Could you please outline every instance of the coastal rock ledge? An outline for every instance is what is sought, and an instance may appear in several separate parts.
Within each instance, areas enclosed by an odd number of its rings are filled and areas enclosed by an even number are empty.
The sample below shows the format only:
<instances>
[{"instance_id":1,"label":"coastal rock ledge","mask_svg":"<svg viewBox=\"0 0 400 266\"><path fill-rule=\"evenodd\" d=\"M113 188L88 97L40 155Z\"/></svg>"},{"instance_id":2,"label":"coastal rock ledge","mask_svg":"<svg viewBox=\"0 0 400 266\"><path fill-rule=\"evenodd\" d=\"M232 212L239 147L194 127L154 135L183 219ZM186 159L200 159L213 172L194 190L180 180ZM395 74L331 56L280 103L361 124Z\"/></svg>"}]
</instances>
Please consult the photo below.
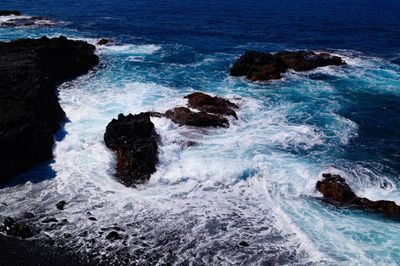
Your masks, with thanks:
<instances>
[{"instance_id":1,"label":"coastal rock ledge","mask_svg":"<svg viewBox=\"0 0 400 266\"><path fill-rule=\"evenodd\" d=\"M335 175L327 173L322 174L324 179L317 182L316 187L319 192L323 194L324 200L336 206L341 207L345 206L386 215L386 216L400 218L400 207L393 201L382 200L374 201L368 199L363 197L359 197L354 193L350 187L340 175Z\"/></svg>"},{"instance_id":2,"label":"coastal rock ledge","mask_svg":"<svg viewBox=\"0 0 400 266\"><path fill-rule=\"evenodd\" d=\"M35 164L48 160L52 158L53 135L60 129L60 123L65 118L65 114L60 105L54 90L56 86L66 80L72 79L85 73L99 63L99 59L94 52L96 47L82 41L71 41L62 36L58 38L22 39L9 42L0 42L0 159L0 182L29 169Z\"/></svg>"},{"instance_id":3,"label":"coastal rock ledge","mask_svg":"<svg viewBox=\"0 0 400 266\"><path fill-rule=\"evenodd\" d=\"M230 76L243 76L252 81L264 81L276 79L280 79L282 73L286 72L289 69L300 72L302 71L306 71L321 67L332 65L338 66L347 64L339 57L326 53L317 53L310 51L289 51L279 52L274 54L254 51L246 51L246 53L239 58L233 65L230 71Z\"/></svg>"}]
</instances>

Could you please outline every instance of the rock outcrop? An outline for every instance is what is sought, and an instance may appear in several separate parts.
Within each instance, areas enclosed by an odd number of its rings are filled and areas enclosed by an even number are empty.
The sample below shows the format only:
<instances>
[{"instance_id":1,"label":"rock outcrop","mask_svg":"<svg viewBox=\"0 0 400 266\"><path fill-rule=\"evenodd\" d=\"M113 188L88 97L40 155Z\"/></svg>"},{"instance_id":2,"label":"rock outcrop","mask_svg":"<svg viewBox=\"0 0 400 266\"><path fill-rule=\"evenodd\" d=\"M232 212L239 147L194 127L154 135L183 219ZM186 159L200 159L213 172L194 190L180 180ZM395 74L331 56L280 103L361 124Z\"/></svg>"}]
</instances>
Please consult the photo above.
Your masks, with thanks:
<instances>
[{"instance_id":1,"label":"rock outcrop","mask_svg":"<svg viewBox=\"0 0 400 266\"><path fill-rule=\"evenodd\" d=\"M97 43L97 45L106 45L110 43L110 40L105 38L100 39Z\"/></svg>"},{"instance_id":2,"label":"rock outcrop","mask_svg":"<svg viewBox=\"0 0 400 266\"><path fill-rule=\"evenodd\" d=\"M224 116L234 116L237 120L237 113L233 110L238 108L237 105L227 100L220 97L214 97L200 92L196 92L183 97L188 99L188 107L199 110L201 112L194 112L186 107L177 107L166 111L166 112L163 116L182 126L185 125L199 127L229 127L229 120Z\"/></svg>"},{"instance_id":3,"label":"rock outcrop","mask_svg":"<svg viewBox=\"0 0 400 266\"><path fill-rule=\"evenodd\" d=\"M185 125L199 127L228 127L229 123L227 119L223 117L217 115L209 114L205 112L192 112L189 108L183 107L177 107L166 111L165 117L180 125L181 126Z\"/></svg>"},{"instance_id":4,"label":"rock outcrop","mask_svg":"<svg viewBox=\"0 0 400 266\"><path fill-rule=\"evenodd\" d=\"M156 170L158 147L157 141L159 137L155 131L154 124L151 122L150 117L165 118L169 119L181 126L185 125L199 127L229 127L228 119L224 117L230 115L237 117L233 109L239 106L225 99L219 97L215 97L199 92L191 94L184 97L188 99L188 106L200 110L200 112L195 112L186 107L178 107L168 110L164 113L151 111L142 113L135 115L130 114L126 116L119 114L118 119L114 119L107 125L104 137L105 145L110 149L116 152L117 157L116 176L122 183L128 186L132 186L147 181ZM182 144L182 148L196 145L198 143L191 141ZM218 111L205 111L212 107L218 109Z\"/></svg>"},{"instance_id":5,"label":"rock outcrop","mask_svg":"<svg viewBox=\"0 0 400 266\"><path fill-rule=\"evenodd\" d=\"M183 97L188 99L188 107L196 109L203 112L227 116L234 116L237 120L237 113L232 109L238 109L237 105L227 100L220 97L213 97L204 93L200 92L196 92Z\"/></svg>"},{"instance_id":6,"label":"rock outcrop","mask_svg":"<svg viewBox=\"0 0 400 266\"><path fill-rule=\"evenodd\" d=\"M258 81L256 80L264 81L276 79L280 79L282 74L283 73L290 69L297 71L306 71L325 66L333 65L338 66L346 64L340 57L331 55L327 53L317 53L309 51L299 51L293 52L289 51L279 52L274 54L254 51L246 51L246 53L239 58L233 65L230 71L230 76L243 76L252 81Z\"/></svg>"},{"instance_id":7,"label":"rock outcrop","mask_svg":"<svg viewBox=\"0 0 400 266\"><path fill-rule=\"evenodd\" d=\"M39 16L25 16L27 15L22 16L21 12L13 10L0 10L0 16L2 17L6 17L6 19L4 19L0 20L0 26L5 27L20 27L41 26L52 26L56 23L50 19Z\"/></svg>"},{"instance_id":8,"label":"rock outcrop","mask_svg":"<svg viewBox=\"0 0 400 266\"><path fill-rule=\"evenodd\" d=\"M0 159L0 182L10 177L27 170L35 164L52 159L53 134L60 129L60 122L65 118L65 114L59 104L55 91L55 86L65 81L86 73L100 61L94 52L95 47L83 41L73 41L62 37L50 39L43 37L39 39L22 39L10 42L0 42Z\"/></svg>"},{"instance_id":9,"label":"rock outcrop","mask_svg":"<svg viewBox=\"0 0 400 266\"><path fill-rule=\"evenodd\" d=\"M383 214L390 217L400 217L400 207L395 202L391 201L383 200L373 201L366 198L356 196L350 187L340 175L335 175L326 173L322 175L324 179L317 182L316 187L319 192L323 194L324 200L336 206L343 207L341 206L353 207L359 209Z\"/></svg>"},{"instance_id":10,"label":"rock outcrop","mask_svg":"<svg viewBox=\"0 0 400 266\"><path fill-rule=\"evenodd\" d=\"M130 186L147 181L156 170L158 147L157 142L158 136L155 131L154 125L151 121L148 113L139 113L141 114L134 115L130 114L126 116L119 114L117 119L113 119L107 126L104 136L105 145L110 149L116 152L117 156L116 177L125 185Z\"/></svg>"},{"instance_id":11,"label":"rock outcrop","mask_svg":"<svg viewBox=\"0 0 400 266\"><path fill-rule=\"evenodd\" d=\"M33 234L29 226L28 225L16 222L13 218L9 217L6 217L4 221L4 226L6 234L9 235L17 237L25 238L29 238L33 236Z\"/></svg>"}]
</instances>

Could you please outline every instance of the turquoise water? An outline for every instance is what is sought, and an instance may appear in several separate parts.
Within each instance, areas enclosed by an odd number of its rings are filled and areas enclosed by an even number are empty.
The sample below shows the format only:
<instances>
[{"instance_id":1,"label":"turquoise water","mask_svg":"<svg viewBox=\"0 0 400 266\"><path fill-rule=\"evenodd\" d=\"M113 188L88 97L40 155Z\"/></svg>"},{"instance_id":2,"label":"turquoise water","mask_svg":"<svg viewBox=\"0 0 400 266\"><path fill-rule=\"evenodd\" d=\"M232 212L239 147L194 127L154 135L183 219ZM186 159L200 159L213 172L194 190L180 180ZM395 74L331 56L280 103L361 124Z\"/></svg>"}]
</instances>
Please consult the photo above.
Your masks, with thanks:
<instances>
[{"instance_id":1,"label":"turquoise water","mask_svg":"<svg viewBox=\"0 0 400 266\"><path fill-rule=\"evenodd\" d=\"M14 184L1 189L0 202L7 202L7 206L0 205L0 214L14 216L25 210L50 214L58 219L67 218L71 223L57 230L42 231L38 237L62 239L65 232L72 233L73 239L66 240L69 245L111 256L120 249L135 255L133 261L137 263L145 261L146 255L153 254L159 262L222 264L263 264L392 265L400 264L400 224L395 220L351 210L336 209L315 199L321 195L314 189L322 171L343 175L356 193L374 200L381 199L393 200L400 204L399 183L400 67L391 60L399 47L394 45L383 52L370 51L377 43L371 40L363 46L352 48L352 38L340 48L333 41L318 45L300 41L297 47L293 40L284 43L268 42L262 39L257 43L246 43L206 31L204 45L190 34L180 35L178 39L153 37L150 25L142 37L138 31L128 37L120 32L129 27L123 15L110 15L108 22L116 27L115 36L107 29L95 30L99 18L90 13L80 19L72 20L75 15L57 11L54 5L43 12L64 22L52 28L0 29L0 39L7 40L23 37L56 36L61 34L94 43L101 37L113 37L114 45L96 48L102 63L85 76L62 84L58 90L60 102L69 120L65 125L66 136L57 140L54 150L55 159L15 179ZM177 105L185 105L184 95L198 90L230 99L239 105L238 120L231 120L229 129L203 129L180 127L163 118L152 119L161 138L160 162L149 183L137 189L127 188L117 182L112 176L115 158L102 142L104 131L109 121L120 113L136 113L150 110L162 112ZM265 83L252 83L228 75L229 66L248 47L272 51L288 48L313 48L341 55L348 65L344 67L326 67L303 73L288 72L282 80ZM100 228L115 224L123 228L129 237L125 243L109 243L99 234ZM55 212L54 204L61 198L71 202L63 213ZM199 142L198 146L182 149L180 143L187 140ZM98 219L95 223L87 220L87 211ZM244 248L237 244L245 240L251 246ZM22 2L21 6L29 10L29 4ZM78 236L88 230L88 237ZM208 41L218 39L214 45ZM94 244L87 239L96 239Z\"/></svg>"}]
</instances>

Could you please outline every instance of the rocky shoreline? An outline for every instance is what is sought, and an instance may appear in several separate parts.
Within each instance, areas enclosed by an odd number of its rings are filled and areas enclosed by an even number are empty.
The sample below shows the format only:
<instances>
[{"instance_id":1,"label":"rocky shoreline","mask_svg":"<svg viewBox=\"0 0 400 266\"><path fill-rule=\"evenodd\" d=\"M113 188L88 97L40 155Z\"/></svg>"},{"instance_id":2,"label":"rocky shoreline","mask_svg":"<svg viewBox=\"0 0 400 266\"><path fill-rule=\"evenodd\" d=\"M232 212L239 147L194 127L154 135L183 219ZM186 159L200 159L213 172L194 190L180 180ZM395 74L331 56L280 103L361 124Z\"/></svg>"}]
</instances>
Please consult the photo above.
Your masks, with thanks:
<instances>
[{"instance_id":1,"label":"rocky shoreline","mask_svg":"<svg viewBox=\"0 0 400 266\"><path fill-rule=\"evenodd\" d=\"M52 158L53 136L60 128L60 124L66 117L58 101L55 91L56 86L67 80L75 78L86 73L100 62L94 46L82 41L73 41L62 37L56 38L24 39L0 43L0 157L4 159L0 161L0 183L29 169L36 164ZM228 128L233 121L239 119L237 112L239 106L227 99L198 92L184 96L188 105L175 107L163 112L148 112L128 115L120 114L107 125L104 136L104 144L116 154L117 161L115 175L120 182L127 186L133 186L147 182L157 169L159 147L162 143L150 118L155 117L168 119L179 126ZM64 247L59 247L37 240L23 240L33 236L46 225L62 226L70 221L47 216L40 220L28 221L35 215L27 212L21 220L6 217L0 230L9 236L0 235L0 265L30 265L34 264L69 265L99 265L85 254L75 253ZM248 51L235 62L230 71L230 76L243 76L252 81L264 81L282 78L282 74L290 70L297 71L306 71L325 66L341 66L347 64L339 57L324 53L316 53L308 51L269 53ZM392 201L373 201L357 196L341 176L323 173L323 180L317 182L316 189L322 193L324 201L339 207L348 207L382 214L392 217L400 217L400 207ZM118 226L104 229L104 238L111 242L121 240L126 236L118 232ZM0 16L21 15L16 11L0 11ZM66 201L59 201L55 207L62 212L66 204ZM102 39L97 45L106 45L110 40ZM98 221L90 213L89 221ZM239 245L247 247L249 243L242 241ZM70 238L72 234L64 233L65 238ZM38 17L33 19L42 20Z\"/></svg>"},{"instance_id":2,"label":"rocky shoreline","mask_svg":"<svg viewBox=\"0 0 400 266\"><path fill-rule=\"evenodd\" d=\"M0 160L0 182L29 169L35 164L43 162L52 158L53 136L60 128L60 124L65 118L65 114L58 102L55 87L64 81L75 78L86 73L99 63L94 46L82 41L72 41L62 36L58 38L51 39L44 37L37 39L23 39L0 43L0 157L4 159Z\"/></svg>"}]
</instances>

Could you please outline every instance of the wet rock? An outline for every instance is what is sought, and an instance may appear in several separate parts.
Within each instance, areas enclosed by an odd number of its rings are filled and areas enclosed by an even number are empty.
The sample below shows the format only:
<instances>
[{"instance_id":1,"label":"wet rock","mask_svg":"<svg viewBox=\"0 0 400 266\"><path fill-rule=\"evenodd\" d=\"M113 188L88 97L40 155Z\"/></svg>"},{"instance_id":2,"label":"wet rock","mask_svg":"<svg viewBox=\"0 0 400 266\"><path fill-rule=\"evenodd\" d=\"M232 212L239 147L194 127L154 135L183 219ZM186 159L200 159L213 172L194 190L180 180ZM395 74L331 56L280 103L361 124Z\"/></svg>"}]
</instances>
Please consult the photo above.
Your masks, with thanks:
<instances>
[{"instance_id":1,"label":"wet rock","mask_svg":"<svg viewBox=\"0 0 400 266\"><path fill-rule=\"evenodd\" d=\"M61 201L59 201L56 205L57 209L62 210L64 210L64 208L66 204L67 203L63 200Z\"/></svg>"},{"instance_id":2,"label":"wet rock","mask_svg":"<svg viewBox=\"0 0 400 266\"><path fill-rule=\"evenodd\" d=\"M15 220L10 217L7 217L4 221L4 225L7 235L16 236L14 237L28 238L33 236L33 234L30 227L28 225L24 224L17 223Z\"/></svg>"},{"instance_id":3,"label":"wet rock","mask_svg":"<svg viewBox=\"0 0 400 266\"><path fill-rule=\"evenodd\" d=\"M250 246L249 245L246 241L242 241L238 244L245 247L246 247Z\"/></svg>"},{"instance_id":4,"label":"wet rock","mask_svg":"<svg viewBox=\"0 0 400 266\"><path fill-rule=\"evenodd\" d=\"M15 220L14 219L10 217L6 217L4 221L4 226L7 228L13 226L15 224Z\"/></svg>"},{"instance_id":5,"label":"wet rock","mask_svg":"<svg viewBox=\"0 0 400 266\"><path fill-rule=\"evenodd\" d=\"M158 147L157 141L158 137L154 128L154 124L150 121L150 117L148 113L139 113L141 114L134 115L130 114L126 116L119 114L117 119L113 119L107 126L104 136L105 145L110 149L116 152L117 156L116 177L124 184L129 186L147 181L156 170Z\"/></svg>"},{"instance_id":6,"label":"wet rock","mask_svg":"<svg viewBox=\"0 0 400 266\"><path fill-rule=\"evenodd\" d=\"M323 194L325 198L334 203L341 205L352 202L357 197L350 187L340 175L323 174L324 180L317 182L316 186L317 190Z\"/></svg>"},{"instance_id":7,"label":"wet rock","mask_svg":"<svg viewBox=\"0 0 400 266\"><path fill-rule=\"evenodd\" d=\"M31 212L24 212L23 214L23 218L27 219L31 219L35 217L35 215Z\"/></svg>"},{"instance_id":8,"label":"wet rock","mask_svg":"<svg viewBox=\"0 0 400 266\"><path fill-rule=\"evenodd\" d=\"M330 203L340 207L343 206L348 206L363 210L368 211L379 213L392 217L400 217L400 207L393 201L382 200L374 201L370 200L366 198L356 196L356 194L352 191L350 187L340 175L335 175L327 173L323 173L323 181L318 181L316 185L317 190L323 194L325 200Z\"/></svg>"},{"instance_id":9,"label":"wet rock","mask_svg":"<svg viewBox=\"0 0 400 266\"><path fill-rule=\"evenodd\" d=\"M165 117L172 120L173 122L178 124L181 126L186 125L190 126L203 127L229 127L229 123L227 119L223 117L216 115L209 114L205 112L192 112L189 108L183 107L178 107L169 110L165 113Z\"/></svg>"},{"instance_id":10,"label":"wet rock","mask_svg":"<svg viewBox=\"0 0 400 266\"><path fill-rule=\"evenodd\" d=\"M85 73L98 63L98 57L94 54L95 47L83 41L74 41L61 37L51 39L44 37L39 39L22 39L10 42L0 42L0 159L0 182L10 177L27 170L35 164L48 160L52 158L53 136L60 128L60 122L65 118L65 114L58 102L57 96L54 92L55 86L66 80L74 78Z\"/></svg>"},{"instance_id":11,"label":"wet rock","mask_svg":"<svg viewBox=\"0 0 400 266\"><path fill-rule=\"evenodd\" d=\"M20 11L12 10L0 10L0 16L8 16L13 15L17 16L21 15L21 12Z\"/></svg>"},{"instance_id":12,"label":"wet rock","mask_svg":"<svg viewBox=\"0 0 400 266\"><path fill-rule=\"evenodd\" d=\"M97 45L105 45L109 43L111 41L109 39L103 38L101 39L97 42Z\"/></svg>"},{"instance_id":13,"label":"wet rock","mask_svg":"<svg viewBox=\"0 0 400 266\"><path fill-rule=\"evenodd\" d=\"M0 22L0 26L7 27L28 27L33 26L48 27L52 26L56 23L49 19L45 19L44 17L37 16L34 16L30 17L18 17L6 20L7 21Z\"/></svg>"},{"instance_id":14,"label":"wet rock","mask_svg":"<svg viewBox=\"0 0 400 266\"><path fill-rule=\"evenodd\" d=\"M46 218L41 221L43 223L56 223L59 221L55 218Z\"/></svg>"},{"instance_id":15,"label":"wet rock","mask_svg":"<svg viewBox=\"0 0 400 266\"><path fill-rule=\"evenodd\" d=\"M237 109L238 107L237 105L227 100L220 97L214 97L201 92L196 92L183 97L188 99L188 107L192 108L208 113L230 116L237 118L236 112L232 109Z\"/></svg>"},{"instance_id":16,"label":"wet rock","mask_svg":"<svg viewBox=\"0 0 400 266\"><path fill-rule=\"evenodd\" d=\"M230 71L230 76L243 76L252 81L256 81L258 80L263 81L277 79L281 79L281 74L285 72L289 69L292 69L296 71L306 71L325 66L333 65L338 66L346 64L340 57L325 53L317 53L310 51L294 51L296 52L286 51L273 54L269 53L253 51L246 51L246 53L239 58L233 65Z\"/></svg>"},{"instance_id":17,"label":"wet rock","mask_svg":"<svg viewBox=\"0 0 400 266\"><path fill-rule=\"evenodd\" d=\"M117 231L111 231L108 235L107 233L106 239L112 241L118 240L123 238L122 237Z\"/></svg>"}]
</instances>

